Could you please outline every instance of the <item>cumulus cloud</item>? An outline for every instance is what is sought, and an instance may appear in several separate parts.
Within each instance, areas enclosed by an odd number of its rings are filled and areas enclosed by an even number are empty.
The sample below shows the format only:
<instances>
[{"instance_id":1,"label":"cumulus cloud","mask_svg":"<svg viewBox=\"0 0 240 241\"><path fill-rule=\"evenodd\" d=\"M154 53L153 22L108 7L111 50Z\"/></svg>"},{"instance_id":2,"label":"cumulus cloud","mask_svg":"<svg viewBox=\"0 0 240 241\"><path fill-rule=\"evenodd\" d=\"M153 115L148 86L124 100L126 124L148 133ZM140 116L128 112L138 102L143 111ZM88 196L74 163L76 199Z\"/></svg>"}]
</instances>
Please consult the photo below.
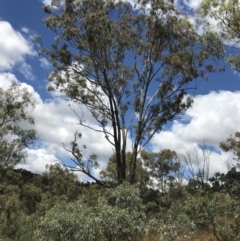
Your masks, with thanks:
<instances>
[{"instance_id":1,"label":"cumulus cloud","mask_svg":"<svg viewBox=\"0 0 240 241\"><path fill-rule=\"evenodd\" d=\"M24 58L27 56L31 56L36 54L31 43L23 37L21 33L17 31L16 31L12 28L11 24L5 21L0 21L0 30L1 34L0 43L0 57L1 55L0 64L0 71L6 71L12 69L15 65L19 63L23 63L25 60Z\"/></svg>"},{"instance_id":2,"label":"cumulus cloud","mask_svg":"<svg viewBox=\"0 0 240 241\"><path fill-rule=\"evenodd\" d=\"M3 73L0 72L0 88L3 88L1 89L6 90L11 84L11 82L18 82L18 81L15 75L11 73L7 72Z\"/></svg>"},{"instance_id":3,"label":"cumulus cloud","mask_svg":"<svg viewBox=\"0 0 240 241\"><path fill-rule=\"evenodd\" d=\"M83 159L87 159L90 155L94 153L98 156L98 160L101 168L105 168L108 160L112 153L112 148L109 143L105 139L103 134L91 131L88 129L78 125L78 119L69 107L65 100L60 98L51 100L38 104L32 114L35 119L35 128L41 140L41 147L49 154L53 155L57 159L63 161L67 164L74 165L70 160L72 155L63 149L63 143L67 146L73 139L75 129L82 134L82 138L78 142L80 149L83 145L87 145L87 149L84 149L83 153L84 155ZM89 125L94 126L94 121L90 115L85 111L86 115L84 117ZM83 178L80 174L81 180ZM98 169L95 173L98 173ZM87 179L85 176L85 180Z\"/></svg>"},{"instance_id":4,"label":"cumulus cloud","mask_svg":"<svg viewBox=\"0 0 240 241\"><path fill-rule=\"evenodd\" d=\"M219 142L226 139L230 133L234 133L235 131L239 129L240 107L240 92L220 91L218 92L212 92L207 95L199 96L195 99L193 107L187 111L187 116L191 118L190 123L186 126L178 122L174 122L173 128L180 129L182 130L182 135L183 139L193 141L207 140L217 146Z\"/></svg>"},{"instance_id":5,"label":"cumulus cloud","mask_svg":"<svg viewBox=\"0 0 240 241\"><path fill-rule=\"evenodd\" d=\"M28 170L34 173L41 174L45 171L46 171L46 166L49 165L53 165L57 163L59 163L59 159L54 155L50 153L47 150L40 148L36 149L27 149L28 156L26 158L25 162L20 163L16 165L16 168L20 168ZM77 178L81 181L85 181L90 179L84 174L80 172L73 172L79 177ZM99 177L99 172L98 170L93 173L96 174L96 177Z\"/></svg>"},{"instance_id":6,"label":"cumulus cloud","mask_svg":"<svg viewBox=\"0 0 240 241\"><path fill-rule=\"evenodd\" d=\"M64 150L63 145L64 144L67 146L73 140L74 136L74 131L76 130L82 134L82 138L78 142L80 148L84 145L88 146L84 151L84 158L88 158L92 153L97 154L99 162L100 162L101 168L105 167L108 160L112 153L112 149L109 143L107 143L103 134L90 131L90 130L79 125L78 124L79 120L73 112L69 107L67 102L61 98L57 98L44 102L38 102L36 107L31 113L35 120L35 126L34 126L41 141L41 147L48 153L54 155L57 159L62 160L68 164L72 164L70 160L71 156L68 152ZM92 126L96 125L93 119L90 114L86 111L85 111L84 117L88 124Z\"/></svg>"},{"instance_id":7,"label":"cumulus cloud","mask_svg":"<svg viewBox=\"0 0 240 241\"><path fill-rule=\"evenodd\" d=\"M32 114L36 121L35 127L38 132L39 136L43 141L42 145L43 145L45 149L54 154L60 156L65 157L69 157L66 152L62 147L62 143L66 144L70 143L73 139L73 134L75 130L76 130L82 133L82 137L79 143L81 145L86 144L88 148L85 151L86 157L93 153L98 154L100 161L104 161L109 158L112 152L111 147L106 141L103 134L94 132L77 124L80 121L69 107L67 102L63 99L59 98L57 99L49 100L49 101L38 104ZM85 110L84 118L89 125L97 127L94 120L89 113Z\"/></svg>"},{"instance_id":8,"label":"cumulus cloud","mask_svg":"<svg viewBox=\"0 0 240 241\"><path fill-rule=\"evenodd\" d=\"M28 149L28 155L25 162L17 165L16 168L22 168L28 170L32 171L31 172L40 174L46 170L45 168L47 164L53 164L57 163L57 158L52 154L43 149Z\"/></svg>"},{"instance_id":9,"label":"cumulus cloud","mask_svg":"<svg viewBox=\"0 0 240 241\"><path fill-rule=\"evenodd\" d=\"M227 153L222 153L218 146L220 142L226 140L229 136L229 135L234 133L240 129L239 119L240 117L240 92L220 91L218 92L212 92L207 95L200 95L196 97L192 107L187 111L185 116L182 119L174 121L170 129L161 132L156 135L151 142L154 151L158 151L163 148L169 148L174 150L181 154L186 154L186 150L192 152L195 150L200 153L201 151L199 145L203 143L209 144L212 151L211 173L213 174L216 170L222 171L227 170L226 161L230 161L232 158L231 154Z\"/></svg>"}]
</instances>

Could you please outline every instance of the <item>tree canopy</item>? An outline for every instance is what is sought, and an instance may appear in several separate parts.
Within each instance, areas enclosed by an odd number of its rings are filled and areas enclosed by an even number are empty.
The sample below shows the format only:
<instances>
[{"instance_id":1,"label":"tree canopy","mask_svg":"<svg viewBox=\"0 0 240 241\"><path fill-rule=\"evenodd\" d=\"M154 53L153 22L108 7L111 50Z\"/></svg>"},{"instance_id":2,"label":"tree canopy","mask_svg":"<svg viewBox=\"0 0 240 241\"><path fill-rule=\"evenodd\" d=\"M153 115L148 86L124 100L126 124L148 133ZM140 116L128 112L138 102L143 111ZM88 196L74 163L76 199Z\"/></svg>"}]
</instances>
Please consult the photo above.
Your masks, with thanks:
<instances>
[{"instance_id":1,"label":"tree canopy","mask_svg":"<svg viewBox=\"0 0 240 241\"><path fill-rule=\"evenodd\" d=\"M217 25L214 30L216 34L220 36L228 45L234 47L234 49L239 49L236 45L240 43L240 4L238 0L204 0L201 4L199 11L198 11L203 18L205 25L211 28L214 27L210 25L209 17L216 21ZM237 71L240 72L240 57L239 53L234 55L229 55L226 59L229 64Z\"/></svg>"}]
</instances>

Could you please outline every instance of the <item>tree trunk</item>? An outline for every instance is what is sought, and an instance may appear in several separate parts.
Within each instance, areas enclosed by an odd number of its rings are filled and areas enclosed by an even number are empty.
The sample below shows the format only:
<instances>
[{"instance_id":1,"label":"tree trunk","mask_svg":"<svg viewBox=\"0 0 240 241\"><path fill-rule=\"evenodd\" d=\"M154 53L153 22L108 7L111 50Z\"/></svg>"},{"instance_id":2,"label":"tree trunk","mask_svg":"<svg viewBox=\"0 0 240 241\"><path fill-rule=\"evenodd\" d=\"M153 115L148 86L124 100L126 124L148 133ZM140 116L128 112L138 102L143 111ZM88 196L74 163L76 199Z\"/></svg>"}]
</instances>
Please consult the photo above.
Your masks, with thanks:
<instances>
[{"instance_id":1,"label":"tree trunk","mask_svg":"<svg viewBox=\"0 0 240 241\"><path fill-rule=\"evenodd\" d=\"M116 153L117 167L117 171L118 185L122 184L124 180L124 178L122 174L123 174L122 171L122 159L121 161L122 157L120 151L117 151Z\"/></svg>"},{"instance_id":2,"label":"tree trunk","mask_svg":"<svg viewBox=\"0 0 240 241\"><path fill-rule=\"evenodd\" d=\"M135 142L131 158L130 169L130 174L129 181L131 185L135 183L136 179L135 181L136 165L136 163L138 151L138 144Z\"/></svg>"}]
</instances>

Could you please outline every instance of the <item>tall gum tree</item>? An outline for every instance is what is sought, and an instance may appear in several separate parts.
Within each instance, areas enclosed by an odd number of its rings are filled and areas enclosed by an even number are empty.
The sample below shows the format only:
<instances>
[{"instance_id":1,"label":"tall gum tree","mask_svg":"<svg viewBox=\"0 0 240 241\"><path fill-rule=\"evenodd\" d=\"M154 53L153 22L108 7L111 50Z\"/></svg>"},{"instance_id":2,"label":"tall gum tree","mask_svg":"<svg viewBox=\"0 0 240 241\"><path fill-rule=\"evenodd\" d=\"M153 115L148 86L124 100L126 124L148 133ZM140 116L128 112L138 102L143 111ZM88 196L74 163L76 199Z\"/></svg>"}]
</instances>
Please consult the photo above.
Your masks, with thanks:
<instances>
[{"instance_id":1,"label":"tall gum tree","mask_svg":"<svg viewBox=\"0 0 240 241\"><path fill-rule=\"evenodd\" d=\"M209 32L201 36L197 34L187 17L180 14L175 10L172 1L154 0L138 0L134 7L124 1L106 0L52 0L52 6L45 6L44 10L49 15L45 19L46 27L56 34L52 48L42 48L42 53L50 58L53 66L53 71L49 76L50 90L57 89L66 94L67 98L88 109L97 122L99 128L94 128L84 121L83 117L78 115L80 124L105 135L106 139L113 147L116 156L118 183L122 183L126 178L126 149L128 136L132 143L132 153L130 167L129 183L135 183L136 162L138 153L147 145L152 138L165 124L186 111L191 105L192 101L191 97L185 98L188 92L196 89L197 85L195 81L206 77L207 73L215 71L214 62L221 57L223 46L216 36ZM69 150L73 154L77 153L77 145L75 140ZM79 169L88 172L81 165Z\"/></svg>"}]
</instances>

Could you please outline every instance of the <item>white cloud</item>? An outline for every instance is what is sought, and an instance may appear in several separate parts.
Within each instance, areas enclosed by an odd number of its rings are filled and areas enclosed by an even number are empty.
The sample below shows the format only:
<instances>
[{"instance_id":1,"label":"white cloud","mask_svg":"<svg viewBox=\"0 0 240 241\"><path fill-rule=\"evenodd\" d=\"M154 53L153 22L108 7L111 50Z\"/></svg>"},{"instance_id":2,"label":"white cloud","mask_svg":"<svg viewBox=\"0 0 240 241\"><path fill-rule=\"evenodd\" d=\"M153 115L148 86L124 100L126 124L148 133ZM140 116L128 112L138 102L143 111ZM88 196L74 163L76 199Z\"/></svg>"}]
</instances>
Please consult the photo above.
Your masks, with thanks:
<instances>
[{"instance_id":1,"label":"white cloud","mask_svg":"<svg viewBox=\"0 0 240 241\"><path fill-rule=\"evenodd\" d=\"M16 77L11 73L7 72L3 73L0 72L0 88L4 89L5 91L11 84L11 82L16 82L18 81Z\"/></svg>"},{"instance_id":2,"label":"white cloud","mask_svg":"<svg viewBox=\"0 0 240 241\"><path fill-rule=\"evenodd\" d=\"M199 8L202 1L203 0L183 0L183 4L187 5L189 7L194 10L195 10Z\"/></svg>"},{"instance_id":3,"label":"white cloud","mask_svg":"<svg viewBox=\"0 0 240 241\"><path fill-rule=\"evenodd\" d=\"M47 59L42 57L42 58L39 59L40 63L40 66L44 69L50 69L52 65L50 63Z\"/></svg>"},{"instance_id":4,"label":"white cloud","mask_svg":"<svg viewBox=\"0 0 240 241\"><path fill-rule=\"evenodd\" d=\"M0 21L0 30L1 34L0 43L0 71L6 71L12 69L16 64L25 62L25 56L32 56L36 54L31 43L23 37L21 33L17 31L16 31L12 28L11 24L5 21Z\"/></svg>"},{"instance_id":5,"label":"white cloud","mask_svg":"<svg viewBox=\"0 0 240 241\"><path fill-rule=\"evenodd\" d=\"M101 165L101 169L105 167L108 160L112 153L111 146L106 141L103 134L90 131L90 130L77 125L78 121L75 115L69 107L67 102L63 99L59 98L56 98L45 102L39 101L35 109L30 113L35 119L35 123L34 128L35 128L40 139L41 139L40 148L45 150L46 154L53 155L57 159L69 162L71 157L69 153L65 151L62 144L68 145L73 139L74 135L73 134L75 130L77 130L82 133L82 137L79 141L79 147L82 147L83 144L87 146L87 148L84 152L84 158L88 158L92 153L98 154L98 159ZM86 119L87 123L93 126L94 125L94 121L90 114L85 111L84 119ZM43 170L46 163L44 162L40 165ZM30 157L28 160L30 161Z\"/></svg>"},{"instance_id":6,"label":"white cloud","mask_svg":"<svg viewBox=\"0 0 240 241\"><path fill-rule=\"evenodd\" d=\"M221 91L219 92L212 92L207 95L201 95L196 97L192 107L187 112L183 119L174 121L171 128L168 130L163 131L156 135L151 142L154 151L158 151L163 148L169 148L174 150L181 154L186 154L186 150L192 152L195 148L199 154L200 152L198 145L204 142L211 145L213 150L211 158L212 159L211 166L211 174L218 170L219 171L227 171L227 167L225 162L231 160L231 153L222 153L219 147L219 143L226 140L229 136L239 130L240 130L240 125L239 121L240 117L240 92ZM218 152L214 152L215 149Z\"/></svg>"},{"instance_id":7,"label":"white cloud","mask_svg":"<svg viewBox=\"0 0 240 241\"><path fill-rule=\"evenodd\" d=\"M86 128L82 127L77 124L79 120L73 112L69 107L67 102L64 99L58 98L37 105L35 110L32 113L36 121L35 127L37 130L40 137L43 141L44 147L51 153L65 157L68 156L62 147L62 143L69 144L73 139L73 135L75 128L82 133L82 138L79 145L86 144L88 148L85 152L86 152L86 156L93 153L98 154L100 158L100 162L102 160L108 159L111 154L111 150L110 145L107 144L103 134L98 133L90 131ZM85 110L84 118L86 119L87 123L94 127L95 122L89 113Z\"/></svg>"},{"instance_id":8,"label":"white cloud","mask_svg":"<svg viewBox=\"0 0 240 241\"><path fill-rule=\"evenodd\" d=\"M52 0L42 0L42 3L45 5L51 5Z\"/></svg>"},{"instance_id":9,"label":"white cloud","mask_svg":"<svg viewBox=\"0 0 240 241\"><path fill-rule=\"evenodd\" d=\"M45 168L47 164L54 164L57 162L57 158L52 154L43 149L36 149L38 150L32 149L28 149L28 155L25 162L17 165L16 168L21 168L32 171L33 173L37 173L40 174L46 170Z\"/></svg>"},{"instance_id":10,"label":"white cloud","mask_svg":"<svg viewBox=\"0 0 240 241\"><path fill-rule=\"evenodd\" d=\"M174 2L175 6L179 9L181 9L185 6L189 8L193 11L197 10L199 8L202 1L203 0L175 0Z\"/></svg>"},{"instance_id":11,"label":"white cloud","mask_svg":"<svg viewBox=\"0 0 240 241\"><path fill-rule=\"evenodd\" d=\"M56 156L50 153L47 150L40 148L36 149L29 149L27 150L28 154L24 163L20 163L16 165L16 169L20 168L28 170L34 173L41 174L45 171L46 171L46 166L49 165L53 165L57 163L59 163L59 161ZM79 177L77 178L81 181L85 181L90 179L84 174L80 172L73 172ZM96 172L96 177L99 177L99 173L94 171L94 175Z\"/></svg>"},{"instance_id":12,"label":"white cloud","mask_svg":"<svg viewBox=\"0 0 240 241\"><path fill-rule=\"evenodd\" d=\"M35 78L35 76L34 76L32 67L28 64L24 62L20 64L19 69L19 70L23 75L26 79L30 80L34 80Z\"/></svg>"},{"instance_id":13,"label":"white cloud","mask_svg":"<svg viewBox=\"0 0 240 241\"><path fill-rule=\"evenodd\" d=\"M29 34L30 30L26 27L25 26L21 28L21 31L26 34Z\"/></svg>"},{"instance_id":14,"label":"white cloud","mask_svg":"<svg viewBox=\"0 0 240 241\"><path fill-rule=\"evenodd\" d=\"M212 92L208 95L198 96L195 100L192 108L187 111L187 115L192 118L191 122L185 127L183 127L182 131L183 138L192 141L196 141L207 140L216 145L221 141L227 138L230 133L234 133L235 131L240 129L239 118L240 120L240 92L221 91L219 92ZM175 123L176 125L180 123Z\"/></svg>"},{"instance_id":15,"label":"white cloud","mask_svg":"<svg viewBox=\"0 0 240 241\"><path fill-rule=\"evenodd\" d=\"M69 108L67 104L64 100L61 100L56 102L52 101L47 103L43 103L37 106L33 114L36 123L35 126L37 132L42 140L42 146L47 152L52 154L62 160L68 163L74 164L70 162L71 155L63 149L63 142L67 146L73 139L73 133L76 128L82 133L82 137L78 142L80 148L84 144L88 147L84 152L84 159L89 157L93 153L97 154L98 158L101 168L105 168L108 160L112 153L111 147L106 141L103 135L99 133L93 132L85 128L76 125L77 121L78 121L75 115ZM88 119L88 123L94 120ZM83 176L79 173L82 181ZM84 177L85 181L88 178Z\"/></svg>"},{"instance_id":16,"label":"white cloud","mask_svg":"<svg viewBox=\"0 0 240 241\"><path fill-rule=\"evenodd\" d=\"M47 5L52 6L52 0L41 0L43 4L43 5ZM64 0L60 0L60 5L64 5ZM55 6L51 7L54 9L57 9L57 7ZM55 2L56 2L56 1L55 0Z\"/></svg>"}]
</instances>

